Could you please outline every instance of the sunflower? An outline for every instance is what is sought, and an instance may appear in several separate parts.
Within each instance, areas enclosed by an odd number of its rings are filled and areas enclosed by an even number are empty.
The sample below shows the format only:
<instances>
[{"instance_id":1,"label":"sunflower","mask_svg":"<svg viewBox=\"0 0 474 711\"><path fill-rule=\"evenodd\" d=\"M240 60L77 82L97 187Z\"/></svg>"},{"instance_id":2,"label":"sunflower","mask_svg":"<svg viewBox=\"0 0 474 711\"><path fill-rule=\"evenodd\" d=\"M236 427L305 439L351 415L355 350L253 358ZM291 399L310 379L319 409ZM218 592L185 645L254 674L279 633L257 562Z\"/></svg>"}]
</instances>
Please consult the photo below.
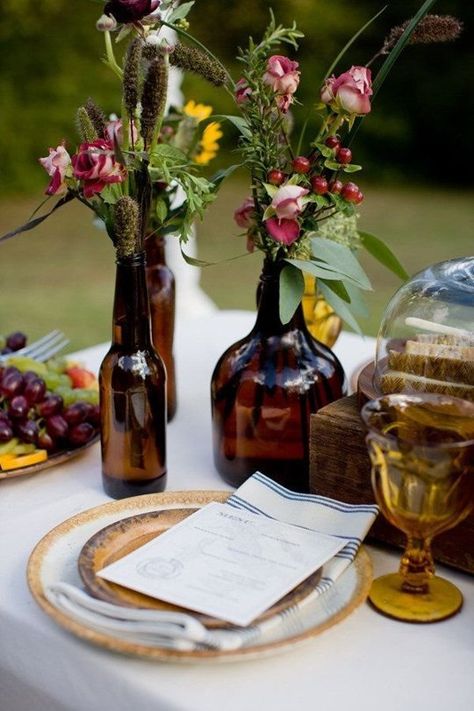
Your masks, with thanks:
<instances>
[{"instance_id":1,"label":"sunflower","mask_svg":"<svg viewBox=\"0 0 474 711\"><path fill-rule=\"evenodd\" d=\"M183 108L183 113L187 116L191 117L197 120L197 124L198 123L209 118L212 113L213 108L204 104L197 103L193 100L189 100Z\"/></svg>"},{"instance_id":2,"label":"sunflower","mask_svg":"<svg viewBox=\"0 0 474 711\"><path fill-rule=\"evenodd\" d=\"M207 165L216 155L219 149L218 141L223 135L221 128L221 123L213 122L208 124L204 130L198 147L199 152L194 158L195 163L202 165Z\"/></svg>"}]
</instances>

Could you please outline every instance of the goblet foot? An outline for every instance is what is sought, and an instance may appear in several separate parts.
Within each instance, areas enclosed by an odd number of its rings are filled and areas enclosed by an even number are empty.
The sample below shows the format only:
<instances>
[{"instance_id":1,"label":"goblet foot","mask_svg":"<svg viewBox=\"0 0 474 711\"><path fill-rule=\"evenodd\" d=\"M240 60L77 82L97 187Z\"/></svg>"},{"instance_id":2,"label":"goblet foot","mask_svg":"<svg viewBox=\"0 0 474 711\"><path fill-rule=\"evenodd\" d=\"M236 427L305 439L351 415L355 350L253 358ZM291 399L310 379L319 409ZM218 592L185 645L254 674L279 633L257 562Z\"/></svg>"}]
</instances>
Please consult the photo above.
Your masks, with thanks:
<instances>
[{"instance_id":1,"label":"goblet foot","mask_svg":"<svg viewBox=\"0 0 474 711\"><path fill-rule=\"evenodd\" d=\"M369 600L376 609L385 615L398 620L416 623L426 623L439 621L448 618L460 610L463 602L462 594L455 585L442 578L435 576L430 579L428 593L410 593L402 590L403 578L400 574L394 573L377 578L373 583L369 595Z\"/></svg>"}]
</instances>

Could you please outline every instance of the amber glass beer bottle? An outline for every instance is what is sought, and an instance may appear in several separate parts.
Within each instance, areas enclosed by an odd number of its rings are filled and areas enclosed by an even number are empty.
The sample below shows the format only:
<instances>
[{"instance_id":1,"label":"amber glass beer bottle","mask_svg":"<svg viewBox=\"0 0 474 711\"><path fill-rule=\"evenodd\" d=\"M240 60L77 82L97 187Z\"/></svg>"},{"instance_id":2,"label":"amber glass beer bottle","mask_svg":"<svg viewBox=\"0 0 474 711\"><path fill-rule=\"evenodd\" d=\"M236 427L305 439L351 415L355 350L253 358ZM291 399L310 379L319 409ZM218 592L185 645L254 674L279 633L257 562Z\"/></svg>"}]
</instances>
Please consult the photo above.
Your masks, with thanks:
<instances>
[{"instance_id":1,"label":"amber glass beer bottle","mask_svg":"<svg viewBox=\"0 0 474 711\"><path fill-rule=\"evenodd\" d=\"M167 382L167 411L168 421L172 420L176 412L177 400L175 366L173 351L175 316L175 279L173 273L166 262L165 245L165 238L159 234L149 234L145 240L146 260L146 273L150 312L153 344L163 361L166 368Z\"/></svg>"},{"instance_id":2,"label":"amber glass beer bottle","mask_svg":"<svg viewBox=\"0 0 474 711\"><path fill-rule=\"evenodd\" d=\"M102 363L99 376L101 419L101 437L103 485L106 493L115 498L163 491L166 484L166 372L161 358L155 351L151 342L149 308L146 281L144 252L117 259L112 341L111 346Z\"/></svg>"}]
</instances>

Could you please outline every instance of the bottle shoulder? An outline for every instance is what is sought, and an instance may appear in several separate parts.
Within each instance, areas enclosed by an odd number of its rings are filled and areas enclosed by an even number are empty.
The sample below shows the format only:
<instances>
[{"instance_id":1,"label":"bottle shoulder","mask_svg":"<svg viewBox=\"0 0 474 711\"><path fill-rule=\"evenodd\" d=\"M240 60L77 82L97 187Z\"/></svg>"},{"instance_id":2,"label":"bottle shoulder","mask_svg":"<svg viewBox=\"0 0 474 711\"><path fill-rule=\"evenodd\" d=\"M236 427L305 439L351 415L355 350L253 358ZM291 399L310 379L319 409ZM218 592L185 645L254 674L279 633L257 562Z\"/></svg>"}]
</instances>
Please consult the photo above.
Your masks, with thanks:
<instances>
[{"instance_id":1,"label":"bottle shoulder","mask_svg":"<svg viewBox=\"0 0 474 711\"><path fill-rule=\"evenodd\" d=\"M151 348L137 349L129 348L122 346L112 345L102 362L100 370L102 374L107 370L113 370L137 376L142 379L147 376L158 375L164 374L164 365L160 356Z\"/></svg>"}]
</instances>

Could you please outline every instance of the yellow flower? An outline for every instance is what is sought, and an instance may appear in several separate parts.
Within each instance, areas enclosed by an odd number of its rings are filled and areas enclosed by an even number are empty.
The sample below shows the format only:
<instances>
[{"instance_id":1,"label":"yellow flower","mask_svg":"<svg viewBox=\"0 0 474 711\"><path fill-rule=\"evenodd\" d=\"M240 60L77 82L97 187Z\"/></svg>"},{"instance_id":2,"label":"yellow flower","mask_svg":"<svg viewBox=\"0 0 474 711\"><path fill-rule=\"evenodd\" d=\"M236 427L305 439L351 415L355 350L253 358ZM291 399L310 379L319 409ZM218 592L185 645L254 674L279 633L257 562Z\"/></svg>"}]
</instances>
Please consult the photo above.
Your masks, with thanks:
<instances>
[{"instance_id":1,"label":"yellow flower","mask_svg":"<svg viewBox=\"0 0 474 711\"><path fill-rule=\"evenodd\" d=\"M207 165L216 155L219 149L218 141L223 135L221 128L221 123L213 122L208 124L204 130L199 145L199 153L194 157L194 161L198 164L203 165Z\"/></svg>"},{"instance_id":2,"label":"yellow flower","mask_svg":"<svg viewBox=\"0 0 474 711\"><path fill-rule=\"evenodd\" d=\"M210 117L214 108L200 103L196 103L194 100L190 100L183 108L183 113L188 116L197 119L198 123Z\"/></svg>"}]
</instances>

